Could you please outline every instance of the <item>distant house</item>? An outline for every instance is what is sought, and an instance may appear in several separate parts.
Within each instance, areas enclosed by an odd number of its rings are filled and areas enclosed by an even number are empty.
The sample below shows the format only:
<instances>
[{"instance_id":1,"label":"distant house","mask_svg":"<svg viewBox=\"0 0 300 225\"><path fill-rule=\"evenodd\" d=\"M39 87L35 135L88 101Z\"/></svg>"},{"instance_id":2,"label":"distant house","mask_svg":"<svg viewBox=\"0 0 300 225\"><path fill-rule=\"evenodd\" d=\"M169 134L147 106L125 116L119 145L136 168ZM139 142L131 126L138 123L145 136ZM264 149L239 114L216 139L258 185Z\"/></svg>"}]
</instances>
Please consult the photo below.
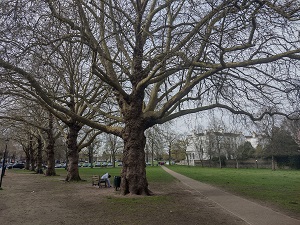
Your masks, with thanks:
<instances>
[{"instance_id":1,"label":"distant house","mask_svg":"<svg viewBox=\"0 0 300 225\"><path fill-rule=\"evenodd\" d=\"M267 138L265 136L256 134L254 131L251 136L246 136L245 135L246 141L250 142L253 147L254 148L258 148L256 147L260 144L263 145L263 146L267 144Z\"/></svg>"},{"instance_id":2,"label":"distant house","mask_svg":"<svg viewBox=\"0 0 300 225\"><path fill-rule=\"evenodd\" d=\"M194 133L188 136L189 143L186 150L186 158L183 164L195 166L195 162L203 161L208 160L221 156L227 159L233 159L237 156L238 152L238 147L242 145L247 141L249 141L255 149L260 141L261 137L255 134L251 136L245 136L241 133L230 133L219 131L206 131L202 133Z\"/></svg>"}]
</instances>

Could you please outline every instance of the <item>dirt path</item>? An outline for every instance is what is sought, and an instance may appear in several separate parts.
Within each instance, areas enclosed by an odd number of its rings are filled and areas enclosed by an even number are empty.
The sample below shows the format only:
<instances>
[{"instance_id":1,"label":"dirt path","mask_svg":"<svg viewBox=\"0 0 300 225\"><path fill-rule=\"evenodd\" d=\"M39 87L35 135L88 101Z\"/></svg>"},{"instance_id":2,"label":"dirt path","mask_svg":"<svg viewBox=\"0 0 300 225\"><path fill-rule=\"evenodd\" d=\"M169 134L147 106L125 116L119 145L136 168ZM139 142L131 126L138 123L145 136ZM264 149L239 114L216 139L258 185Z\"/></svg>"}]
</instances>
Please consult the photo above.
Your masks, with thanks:
<instances>
[{"instance_id":1,"label":"dirt path","mask_svg":"<svg viewBox=\"0 0 300 225\"><path fill-rule=\"evenodd\" d=\"M156 195L151 197L121 196L112 188L100 188L93 187L89 182L68 183L64 182L62 177L46 177L42 175L32 174L20 174L9 170L3 180L2 188L5 189L0 191L0 224L20 225L83 224L135 224L139 225L144 224L175 224L179 225L192 224L203 224L214 225L218 224L227 225L244 225L245 222L229 213L211 201L196 193L178 181L176 181L170 185L150 184L150 188ZM140 198L150 198L146 200Z\"/></svg>"}]
</instances>

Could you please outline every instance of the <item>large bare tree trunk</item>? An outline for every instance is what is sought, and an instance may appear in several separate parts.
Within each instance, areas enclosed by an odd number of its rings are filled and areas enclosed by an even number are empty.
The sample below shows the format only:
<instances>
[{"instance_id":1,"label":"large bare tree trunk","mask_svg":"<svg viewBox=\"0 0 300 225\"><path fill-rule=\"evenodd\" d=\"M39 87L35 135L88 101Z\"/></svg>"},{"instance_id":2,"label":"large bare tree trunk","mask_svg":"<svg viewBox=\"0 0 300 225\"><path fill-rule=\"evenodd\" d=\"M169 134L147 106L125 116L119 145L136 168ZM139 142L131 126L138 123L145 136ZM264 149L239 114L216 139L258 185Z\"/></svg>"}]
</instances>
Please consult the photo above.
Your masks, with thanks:
<instances>
[{"instance_id":1,"label":"large bare tree trunk","mask_svg":"<svg viewBox=\"0 0 300 225\"><path fill-rule=\"evenodd\" d=\"M91 169L92 168L93 168L94 159L93 161L94 157L94 145L92 142L92 144L88 146L88 156Z\"/></svg>"},{"instance_id":2,"label":"large bare tree trunk","mask_svg":"<svg viewBox=\"0 0 300 225\"><path fill-rule=\"evenodd\" d=\"M47 158L47 165L46 176L54 176L56 175L55 166L55 152L54 154L55 139L53 133L53 114L49 113L49 126L47 131L47 135L48 143L46 148Z\"/></svg>"},{"instance_id":3,"label":"large bare tree trunk","mask_svg":"<svg viewBox=\"0 0 300 225\"><path fill-rule=\"evenodd\" d=\"M24 148L23 146L23 149L25 153L26 162L25 163L25 170L29 170L30 168L30 149L28 145L27 144Z\"/></svg>"},{"instance_id":4,"label":"large bare tree trunk","mask_svg":"<svg viewBox=\"0 0 300 225\"><path fill-rule=\"evenodd\" d=\"M42 153L43 145L42 140L40 135L38 135L37 140L38 145L37 148L37 160L36 173L41 174L43 174L42 161Z\"/></svg>"},{"instance_id":5,"label":"large bare tree trunk","mask_svg":"<svg viewBox=\"0 0 300 225\"><path fill-rule=\"evenodd\" d=\"M124 148L123 157L123 165L121 179L121 191L123 195L127 194L146 195L152 194L148 188L148 183L146 177L146 173L145 154L144 149L146 142L146 138L144 134L145 129L141 121L135 120L127 123L123 131Z\"/></svg>"},{"instance_id":6,"label":"large bare tree trunk","mask_svg":"<svg viewBox=\"0 0 300 225\"><path fill-rule=\"evenodd\" d=\"M34 152L35 154L33 146L33 140L32 136L30 136L29 145L30 161L30 170L33 171L34 171L35 167L35 157Z\"/></svg>"},{"instance_id":7,"label":"large bare tree trunk","mask_svg":"<svg viewBox=\"0 0 300 225\"><path fill-rule=\"evenodd\" d=\"M81 128L81 126L75 124L71 124L69 127L68 140L67 139L68 153L67 152L68 160L68 167L66 181L77 181L81 180L80 175L79 177L78 162L79 157L77 141L78 134Z\"/></svg>"}]
</instances>

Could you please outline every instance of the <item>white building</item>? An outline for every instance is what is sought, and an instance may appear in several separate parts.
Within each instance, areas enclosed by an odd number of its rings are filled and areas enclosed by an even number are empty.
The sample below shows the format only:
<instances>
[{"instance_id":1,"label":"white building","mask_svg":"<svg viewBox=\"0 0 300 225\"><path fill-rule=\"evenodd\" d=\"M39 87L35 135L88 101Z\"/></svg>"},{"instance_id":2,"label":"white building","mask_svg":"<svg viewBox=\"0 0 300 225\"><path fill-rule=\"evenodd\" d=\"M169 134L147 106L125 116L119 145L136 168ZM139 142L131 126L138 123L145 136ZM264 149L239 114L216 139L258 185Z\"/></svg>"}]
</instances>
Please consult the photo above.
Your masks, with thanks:
<instances>
[{"instance_id":1,"label":"white building","mask_svg":"<svg viewBox=\"0 0 300 225\"><path fill-rule=\"evenodd\" d=\"M259 144L264 146L266 145L268 141L266 140L268 140L266 136L259 135L254 132L253 132L252 136L245 136L246 140L246 141L250 142L253 147L253 148L257 148L257 147Z\"/></svg>"},{"instance_id":2,"label":"white building","mask_svg":"<svg viewBox=\"0 0 300 225\"><path fill-rule=\"evenodd\" d=\"M259 140L257 136L246 137L241 133L231 133L210 131L206 131L203 133L197 133L199 134L194 133L189 136L189 143L186 150L186 160L182 164L191 165L195 165L195 161L199 161L213 159L211 158L222 156L227 158L225 159L234 159L237 154L238 147L248 141L252 144L254 148L258 145Z\"/></svg>"}]
</instances>

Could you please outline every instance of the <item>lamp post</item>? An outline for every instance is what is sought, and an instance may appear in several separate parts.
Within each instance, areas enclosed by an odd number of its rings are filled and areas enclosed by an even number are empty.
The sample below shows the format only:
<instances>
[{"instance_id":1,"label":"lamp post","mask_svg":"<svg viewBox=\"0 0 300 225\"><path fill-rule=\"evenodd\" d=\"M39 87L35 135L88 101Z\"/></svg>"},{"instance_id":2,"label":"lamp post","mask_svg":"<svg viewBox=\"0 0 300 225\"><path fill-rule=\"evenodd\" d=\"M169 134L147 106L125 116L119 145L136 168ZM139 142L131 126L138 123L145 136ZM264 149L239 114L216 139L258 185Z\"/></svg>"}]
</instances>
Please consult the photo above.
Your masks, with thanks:
<instances>
[{"instance_id":1,"label":"lamp post","mask_svg":"<svg viewBox=\"0 0 300 225\"><path fill-rule=\"evenodd\" d=\"M1 190L2 180L5 173L5 165L7 150L8 141L10 140L6 139L5 142L5 148L3 156L2 166L1 175L0 184L0 188Z\"/></svg>"}]
</instances>

